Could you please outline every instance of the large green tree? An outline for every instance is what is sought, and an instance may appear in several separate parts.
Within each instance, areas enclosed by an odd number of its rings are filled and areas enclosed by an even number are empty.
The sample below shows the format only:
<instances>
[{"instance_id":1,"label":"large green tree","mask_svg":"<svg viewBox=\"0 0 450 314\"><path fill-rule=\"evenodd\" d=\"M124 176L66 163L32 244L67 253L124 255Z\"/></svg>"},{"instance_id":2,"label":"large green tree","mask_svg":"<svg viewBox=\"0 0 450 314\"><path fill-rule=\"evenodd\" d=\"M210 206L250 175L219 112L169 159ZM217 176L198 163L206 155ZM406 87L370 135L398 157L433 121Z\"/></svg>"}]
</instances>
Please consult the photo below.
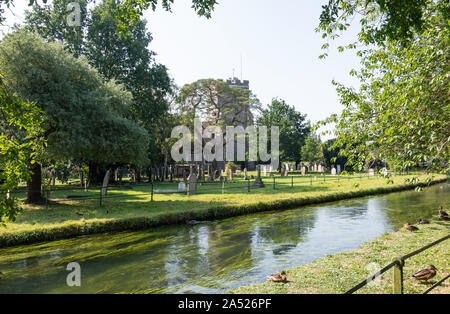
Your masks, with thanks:
<instances>
[{"instance_id":1,"label":"large green tree","mask_svg":"<svg viewBox=\"0 0 450 314\"><path fill-rule=\"evenodd\" d=\"M88 12L87 7L88 0L80 3L83 12L87 12L83 17L83 24L79 27L68 27L64 24L58 23L67 14L66 10L67 0L54 0L51 5L41 6L34 6L32 11L28 12L26 16L26 28L35 30L44 37L50 40L62 41L69 50L77 54L73 47L80 47L80 51L97 70L107 79L114 79L123 84L133 97L128 113L128 117L143 126L149 134L149 157L152 165L160 165L163 161L161 157L163 147L159 144L157 128L167 116L168 106L166 99L168 94L172 93L172 85L166 67L155 62L154 57L155 53L148 48L152 40L151 34L146 30L146 22L140 19L128 29L128 36L123 36L118 33L116 16L120 6L120 2L116 0L104 0ZM110 166L90 163L90 176L93 181L98 182L102 180L103 170ZM70 36L74 28L76 34L82 34L80 41L74 41L74 37Z\"/></svg>"},{"instance_id":2,"label":"large green tree","mask_svg":"<svg viewBox=\"0 0 450 314\"><path fill-rule=\"evenodd\" d=\"M304 145L301 149L302 160L307 162L311 164L314 163L318 162L322 162L324 159L322 144L319 138L313 134L312 135L307 137Z\"/></svg>"},{"instance_id":3,"label":"large green tree","mask_svg":"<svg viewBox=\"0 0 450 314\"><path fill-rule=\"evenodd\" d=\"M450 108L448 93L450 85L449 75L450 31L447 14L450 8L449 1L427 1L424 30L419 33L406 45L401 41L388 40L381 47L367 50L362 59L362 70L354 73L362 83L359 91L336 83L341 100L345 108L340 116L332 116L327 122L337 123L337 139L335 145L343 148L341 153L349 157L349 163L360 169L371 160L382 160L392 167L404 169L415 165L425 165L431 168L441 168L449 163L450 121Z\"/></svg>"},{"instance_id":4,"label":"large green tree","mask_svg":"<svg viewBox=\"0 0 450 314\"><path fill-rule=\"evenodd\" d=\"M47 155L54 159L76 159L84 161L130 163L142 164L147 162L147 132L132 121L126 118L132 98L130 93L113 81L106 82L101 75L82 58L76 58L64 49L63 45L55 42L49 44L36 35L21 31L6 35L0 46L0 73L7 87L25 101L35 102L45 114L46 119L43 124L44 135L48 142ZM41 199L40 186L40 165L35 168L32 181L37 184L29 186L28 200L35 203Z\"/></svg>"},{"instance_id":5,"label":"large green tree","mask_svg":"<svg viewBox=\"0 0 450 314\"><path fill-rule=\"evenodd\" d=\"M283 100L275 98L262 113L258 120L258 124L266 126L269 128L273 126L278 126L280 134L280 162L294 162L298 163L302 161L301 151L301 147L305 144L305 140L308 136L310 132L310 127L309 122L306 121L306 116L295 110L295 107L289 105Z\"/></svg>"}]
</instances>

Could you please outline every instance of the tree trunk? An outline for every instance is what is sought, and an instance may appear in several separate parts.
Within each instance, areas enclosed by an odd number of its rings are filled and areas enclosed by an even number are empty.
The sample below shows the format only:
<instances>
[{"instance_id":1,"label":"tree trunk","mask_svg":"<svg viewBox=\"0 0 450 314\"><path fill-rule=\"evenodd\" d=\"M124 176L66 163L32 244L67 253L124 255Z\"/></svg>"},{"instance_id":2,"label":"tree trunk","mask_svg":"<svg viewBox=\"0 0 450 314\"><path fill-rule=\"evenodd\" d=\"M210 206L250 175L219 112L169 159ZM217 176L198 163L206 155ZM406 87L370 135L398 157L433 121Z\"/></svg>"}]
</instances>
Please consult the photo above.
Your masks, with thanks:
<instances>
[{"instance_id":1,"label":"tree trunk","mask_svg":"<svg viewBox=\"0 0 450 314\"><path fill-rule=\"evenodd\" d=\"M90 163L89 164L89 179L90 185L102 185L103 181L104 175L106 171L102 171L102 169L101 165L97 163L92 162Z\"/></svg>"},{"instance_id":2,"label":"tree trunk","mask_svg":"<svg viewBox=\"0 0 450 314\"><path fill-rule=\"evenodd\" d=\"M35 163L30 167L31 173L31 178L27 183L27 197L26 202L32 204L40 204L44 202L44 197L43 199L41 191L42 183L42 176L41 165L37 163Z\"/></svg>"}]
</instances>

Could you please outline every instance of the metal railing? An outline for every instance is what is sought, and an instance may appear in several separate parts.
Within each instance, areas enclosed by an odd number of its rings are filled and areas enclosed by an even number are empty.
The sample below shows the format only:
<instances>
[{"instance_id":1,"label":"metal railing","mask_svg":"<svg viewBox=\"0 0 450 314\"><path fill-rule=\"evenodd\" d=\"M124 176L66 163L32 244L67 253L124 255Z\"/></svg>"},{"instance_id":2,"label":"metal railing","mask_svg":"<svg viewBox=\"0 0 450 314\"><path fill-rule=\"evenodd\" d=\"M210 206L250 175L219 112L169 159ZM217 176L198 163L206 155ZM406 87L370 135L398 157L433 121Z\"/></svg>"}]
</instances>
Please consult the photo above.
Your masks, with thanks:
<instances>
[{"instance_id":1,"label":"metal railing","mask_svg":"<svg viewBox=\"0 0 450 314\"><path fill-rule=\"evenodd\" d=\"M378 277L392 268L393 268L393 294L404 294L403 275L403 270L406 260L414 256L419 254L428 249L450 238L450 235L447 236L419 249L404 256L396 258L391 263L387 265L377 272L355 286L346 292L344 294L351 294L359 290ZM450 277L450 274L444 278L436 283L431 287L424 292L425 295L441 284Z\"/></svg>"}]
</instances>

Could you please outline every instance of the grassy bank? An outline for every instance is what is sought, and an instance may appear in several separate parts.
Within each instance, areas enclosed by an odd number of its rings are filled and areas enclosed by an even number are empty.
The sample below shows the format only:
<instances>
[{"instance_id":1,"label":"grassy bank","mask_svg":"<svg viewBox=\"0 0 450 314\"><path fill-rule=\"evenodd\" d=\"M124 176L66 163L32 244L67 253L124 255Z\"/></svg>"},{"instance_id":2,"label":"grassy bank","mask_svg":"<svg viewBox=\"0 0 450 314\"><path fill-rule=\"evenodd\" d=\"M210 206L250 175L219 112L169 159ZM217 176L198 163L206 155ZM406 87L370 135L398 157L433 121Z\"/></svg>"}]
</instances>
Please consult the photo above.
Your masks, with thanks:
<instances>
[{"instance_id":1,"label":"grassy bank","mask_svg":"<svg viewBox=\"0 0 450 314\"><path fill-rule=\"evenodd\" d=\"M190 220L211 220L264 211L289 209L305 205L398 191L415 188L417 184L413 185L405 181L418 175L394 177L394 183L387 185L384 178L341 178L338 182L336 177L315 178L311 184L310 179L299 176L295 178L293 188L291 178L277 178L276 190L271 184L271 179L265 178L266 188L247 191L245 182L227 185L223 195L220 186L199 186L199 194L191 197L182 194L154 195L154 202L150 202L151 187L147 186L139 186L109 193L109 197L103 200L103 206L100 206L97 199L78 200L67 197L71 190L65 189L53 193L51 206L26 206L23 214L13 223L8 223L6 228L0 228L0 247L52 240L82 235L114 231L137 230L161 225L185 223ZM432 183L442 182L447 176L436 175L432 178L426 175L420 175L418 184L422 185L428 179L432 179ZM76 193L97 196L99 191L94 189L87 192L74 191ZM162 186L157 188L172 190L173 186Z\"/></svg>"},{"instance_id":2,"label":"grassy bank","mask_svg":"<svg viewBox=\"0 0 450 314\"><path fill-rule=\"evenodd\" d=\"M433 221L430 225L421 225L419 231L415 233L410 232L404 229L393 233L388 233L374 240L363 245L358 249L327 256L311 263L286 271L289 283L283 284L269 282L241 287L229 292L233 293L266 294L330 294L343 293L357 284L379 269L377 265L382 267L388 264L396 257L405 255L450 234L450 222ZM406 261L404 272L404 288L406 294L422 293L430 286L418 283L411 275L432 263L438 270L438 274L431 282L436 282L448 275L450 271L450 239ZM361 289L357 293L392 293L392 270L382 275L381 279ZM450 294L450 284L447 280L442 286L435 289L432 293Z\"/></svg>"}]
</instances>

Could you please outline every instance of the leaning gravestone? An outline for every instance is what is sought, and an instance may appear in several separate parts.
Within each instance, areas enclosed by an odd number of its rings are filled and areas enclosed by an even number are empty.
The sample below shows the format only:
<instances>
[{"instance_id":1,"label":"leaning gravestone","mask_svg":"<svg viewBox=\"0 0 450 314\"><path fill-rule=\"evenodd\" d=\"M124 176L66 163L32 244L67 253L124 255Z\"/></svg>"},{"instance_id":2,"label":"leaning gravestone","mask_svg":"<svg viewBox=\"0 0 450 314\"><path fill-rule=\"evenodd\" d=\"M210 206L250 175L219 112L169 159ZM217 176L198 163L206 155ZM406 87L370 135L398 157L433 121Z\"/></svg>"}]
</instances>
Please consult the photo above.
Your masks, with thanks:
<instances>
[{"instance_id":1,"label":"leaning gravestone","mask_svg":"<svg viewBox=\"0 0 450 314\"><path fill-rule=\"evenodd\" d=\"M102 186L101 191L101 195L104 196L107 194L108 183L109 181L110 174L110 170L108 170L105 175Z\"/></svg>"}]
</instances>

